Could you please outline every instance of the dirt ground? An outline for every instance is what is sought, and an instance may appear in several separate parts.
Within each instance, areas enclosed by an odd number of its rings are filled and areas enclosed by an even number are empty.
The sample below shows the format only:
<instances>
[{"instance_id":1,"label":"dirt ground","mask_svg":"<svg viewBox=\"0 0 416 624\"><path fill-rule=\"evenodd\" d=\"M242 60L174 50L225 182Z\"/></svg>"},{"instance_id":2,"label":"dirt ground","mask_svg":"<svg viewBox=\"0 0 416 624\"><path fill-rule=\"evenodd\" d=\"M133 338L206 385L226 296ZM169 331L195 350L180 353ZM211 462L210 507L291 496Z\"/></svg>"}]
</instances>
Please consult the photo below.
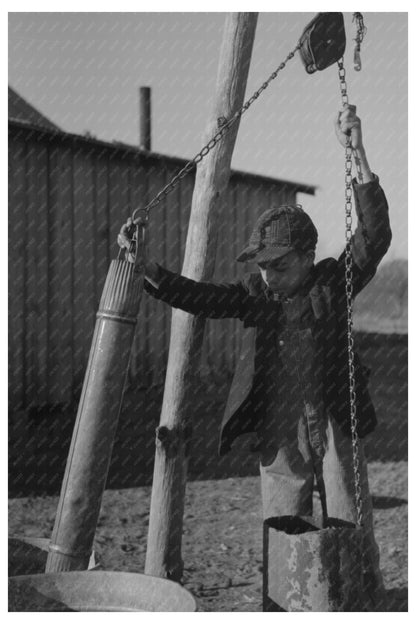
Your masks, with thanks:
<instances>
[{"instance_id":1,"label":"dirt ground","mask_svg":"<svg viewBox=\"0 0 416 624\"><path fill-rule=\"evenodd\" d=\"M262 611L262 525L260 507L260 485L258 476L219 480L193 481L188 484L183 536L184 584L195 596L200 611ZM407 462L370 462L369 475L374 508L376 538L381 550L381 564L388 596L388 611L407 611ZM105 491L95 542L95 551L104 570L139 572L144 570L150 499L150 486ZM10 512L9 535L50 537L55 517L58 499L55 495L11 499L9 503Z\"/></svg>"},{"instance_id":2,"label":"dirt ground","mask_svg":"<svg viewBox=\"0 0 416 624\"><path fill-rule=\"evenodd\" d=\"M195 595L199 611L262 611L262 527L258 470L256 455L249 452L250 439L243 441L225 457L217 457L217 435L227 393L216 385L202 390L195 397L195 403L205 407L195 411L183 534L184 585ZM407 336L362 335L356 337L364 363L372 368L371 389L379 421L377 429L366 441L370 484L373 500L376 539L380 547L382 570L388 595L388 611L407 611ZM156 391L129 397L121 418L95 540L95 550L104 570L144 572L154 451L154 428L158 424L162 394ZM28 423L12 414L12 425L9 431L9 465L10 489L9 536L51 537L75 413L51 412L33 414Z\"/></svg>"}]
</instances>

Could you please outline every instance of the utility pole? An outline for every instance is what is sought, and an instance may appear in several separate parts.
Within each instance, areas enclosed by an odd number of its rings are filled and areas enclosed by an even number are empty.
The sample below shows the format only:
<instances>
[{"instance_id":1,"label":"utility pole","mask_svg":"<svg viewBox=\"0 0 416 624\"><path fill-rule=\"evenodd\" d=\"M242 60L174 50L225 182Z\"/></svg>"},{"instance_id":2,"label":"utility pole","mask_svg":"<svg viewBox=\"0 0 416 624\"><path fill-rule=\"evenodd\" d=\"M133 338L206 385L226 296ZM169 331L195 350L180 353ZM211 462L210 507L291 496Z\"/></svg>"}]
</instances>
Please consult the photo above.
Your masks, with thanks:
<instances>
[{"instance_id":1,"label":"utility pole","mask_svg":"<svg viewBox=\"0 0 416 624\"><path fill-rule=\"evenodd\" d=\"M191 421L194 409L194 372L199 358L203 335L204 321L180 310L173 310L169 355L160 425L156 433L156 450L145 570L146 574L180 580L183 569L181 554L183 519ZM182 275L197 280L209 280L214 273L219 205L229 179L231 160L239 125L237 121L220 142L197 167ZM217 132L224 119L228 120L243 104L258 14L252 13L227 13L225 21L213 110L208 122L204 139L204 145Z\"/></svg>"}]
</instances>

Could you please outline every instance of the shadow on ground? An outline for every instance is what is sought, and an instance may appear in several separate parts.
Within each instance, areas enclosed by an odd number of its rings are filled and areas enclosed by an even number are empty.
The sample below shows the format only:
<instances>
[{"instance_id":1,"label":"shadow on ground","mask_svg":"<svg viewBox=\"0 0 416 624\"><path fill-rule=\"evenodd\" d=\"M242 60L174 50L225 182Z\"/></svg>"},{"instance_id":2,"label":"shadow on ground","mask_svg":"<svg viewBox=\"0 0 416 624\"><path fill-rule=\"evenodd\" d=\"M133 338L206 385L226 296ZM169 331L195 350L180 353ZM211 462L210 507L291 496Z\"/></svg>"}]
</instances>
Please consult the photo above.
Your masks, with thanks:
<instances>
[{"instance_id":1,"label":"shadow on ground","mask_svg":"<svg viewBox=\"0 0 416 624\"><path fill-rule=\"evenodd\" d=\"M408 505L408 501L406 499L394 497L382 496L372 496L372 504L374 509L390 509L406 505Z\"/></svg>"}]
</instances>

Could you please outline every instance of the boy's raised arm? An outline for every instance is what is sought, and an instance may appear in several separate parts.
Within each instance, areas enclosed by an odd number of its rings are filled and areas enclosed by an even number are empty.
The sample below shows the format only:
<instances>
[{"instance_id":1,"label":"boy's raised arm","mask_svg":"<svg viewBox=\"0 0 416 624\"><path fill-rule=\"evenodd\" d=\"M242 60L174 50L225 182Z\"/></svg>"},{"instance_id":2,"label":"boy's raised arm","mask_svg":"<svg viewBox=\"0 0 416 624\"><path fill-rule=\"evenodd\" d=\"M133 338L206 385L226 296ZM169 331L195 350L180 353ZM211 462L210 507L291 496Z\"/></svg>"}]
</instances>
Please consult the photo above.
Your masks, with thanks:
<instances>
[{"instance_id":1,"label":"boy's raised arm","mask_svg":"<svg viewBox=\"0 0 416 624\"><path fill-rule=\"evenodd\" d=\"M348 135L351 137L351 144L355 157L359 160L362 177L362 182L358 183L356 179L353 180L353 188L355 208L357 215L357 225L352 238L352 248L354 287L354 294L358 293L374 275L380 261L386 253L390 245L392 235L390 227L387 202L384 192L379 183L378 177L371 171L363 143L361 121L356 113L356 107L352 105L345 105L343 109L339 111L335 120L335 132L342 146L346 147ZM339 258L340 271L344 270L343 264L345 257L345 251Z\"/></svg>"}]
</instances>

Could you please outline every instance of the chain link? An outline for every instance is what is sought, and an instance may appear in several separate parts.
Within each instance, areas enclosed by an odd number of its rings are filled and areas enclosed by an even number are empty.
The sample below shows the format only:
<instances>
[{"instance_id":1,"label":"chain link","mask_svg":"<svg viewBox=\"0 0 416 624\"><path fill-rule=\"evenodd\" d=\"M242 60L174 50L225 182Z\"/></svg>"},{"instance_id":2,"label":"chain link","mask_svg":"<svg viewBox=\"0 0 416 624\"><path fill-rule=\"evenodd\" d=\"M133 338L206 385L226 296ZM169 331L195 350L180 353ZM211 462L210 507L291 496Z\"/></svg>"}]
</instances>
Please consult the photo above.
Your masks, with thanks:
<instances>
[{"instance_id":1,"label":"chain link","mask_svg":"<svg viewBox=\"0 0 416 624\"><path fill-rule=\"evenodd\" d=\"M357 426L356 392L355 377L354 348L354 340L352 331L353 295L352 248L352 162L353 150L351 144L351 137L348 137L345 149L345 232L346 239L345 256L345 284L347 307L347 339L350 405L352 443L356 509L358 526L362 526L362 499ZM338 69L340 84L342 104L348 104L347 86L345 79L345 70L343 64L343 57L338 62Z\"/></svg>"},{"instance_id":2,"label":"chain link","mask_svg":"<svg viewBox=\"0 0 416 624\"><path fill-rule=\"evenodd\" d=\"M277 76L281 70L285 68L287 62L293 58L297 50L301 48L299 42L294 50L289 53L285 59L260 87L228 121L223 117L219 118L220 128L217 132L195 157L186 164L153 199L152 201L143 208L139 208L134 211L132 215L132 221L135 221L137 213L143 212L146 220L150 210L161 202L176 186L180 180L184 177L199 163L203 160L208 153L212 150L228 131L269 85Z\"/></svg>"}]
</instances>

